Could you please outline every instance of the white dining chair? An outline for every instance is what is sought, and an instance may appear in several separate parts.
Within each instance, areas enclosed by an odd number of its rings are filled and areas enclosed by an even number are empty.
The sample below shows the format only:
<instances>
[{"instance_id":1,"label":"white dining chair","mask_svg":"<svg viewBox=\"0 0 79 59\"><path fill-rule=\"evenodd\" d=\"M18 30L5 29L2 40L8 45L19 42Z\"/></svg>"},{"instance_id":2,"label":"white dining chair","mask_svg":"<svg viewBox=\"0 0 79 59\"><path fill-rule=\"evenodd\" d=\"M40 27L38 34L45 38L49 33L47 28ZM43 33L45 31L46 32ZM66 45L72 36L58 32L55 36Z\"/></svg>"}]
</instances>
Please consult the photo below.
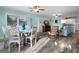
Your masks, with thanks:
<instances>
[{"instance_id":1,"label":"white dining chair","mask_svg":"<svg viewBox=\"0 0 79 59\"><path fill-rule=\"evenodd\" d=\"M20 47L21 42L20 35L19 37L19 32L17 28L13 28L8 30L9 32L9 41L8 42L9 46L8 51L9 53L11 49L10 48L11 43L17 43L18 45L18 52L20 52L21 45Z\"/></svg>"},{"instance_id":2,"label":"white dining chair","mask_svg":"<svg viewBox=\"0 0 79 59\"><path fill-rule=\"evenodd\" d=\"M33 45L33 39L35 39L35 45L37 41L37 27L33 27L31 30L31 34L26 36L26 43L30 44L30 47L34 46ZM31 40L30 41L30 43L27 42L27 39Z\"/></svg>"}]
</instances>

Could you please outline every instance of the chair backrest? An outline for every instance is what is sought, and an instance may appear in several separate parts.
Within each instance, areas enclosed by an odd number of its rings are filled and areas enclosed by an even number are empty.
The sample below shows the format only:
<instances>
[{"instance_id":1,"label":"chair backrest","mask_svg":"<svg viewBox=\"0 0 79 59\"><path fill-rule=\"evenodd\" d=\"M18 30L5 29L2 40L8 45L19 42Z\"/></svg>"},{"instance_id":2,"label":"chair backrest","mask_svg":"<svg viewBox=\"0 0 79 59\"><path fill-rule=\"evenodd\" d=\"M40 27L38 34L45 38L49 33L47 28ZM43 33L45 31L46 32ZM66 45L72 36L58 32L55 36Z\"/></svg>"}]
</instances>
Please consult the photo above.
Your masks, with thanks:
<instances>
[{"instance_id":1,"label":"chair backrest","mask_svg":"<svg viewBox=\"0 0 79 59\"><path fill-rule=\"evenodd\" d=\"M17 27L10 27L12 28L8 29L9 36L12 37L20 37L19 34L19 29L18 31Z\"/></svg>"},{"instance_id":2,"label":"chair backrest","mask_svg":"<svg viewBox=\"0 0 79 59\"><path fill-rule=\"evenodd\" d=\"M37 27L32 27L31 32L31 38L33 35L37 36Z\"/></svg>"},{"instance_id":3,"label":"chair backrest","mask_svg":"<svg viewBox=\"0 0 79 59\"><path fill-rule=\"evenodd\" d=\"M37 27L33 27L33 34L37 34Z\"/></svg>"}]
</instances>

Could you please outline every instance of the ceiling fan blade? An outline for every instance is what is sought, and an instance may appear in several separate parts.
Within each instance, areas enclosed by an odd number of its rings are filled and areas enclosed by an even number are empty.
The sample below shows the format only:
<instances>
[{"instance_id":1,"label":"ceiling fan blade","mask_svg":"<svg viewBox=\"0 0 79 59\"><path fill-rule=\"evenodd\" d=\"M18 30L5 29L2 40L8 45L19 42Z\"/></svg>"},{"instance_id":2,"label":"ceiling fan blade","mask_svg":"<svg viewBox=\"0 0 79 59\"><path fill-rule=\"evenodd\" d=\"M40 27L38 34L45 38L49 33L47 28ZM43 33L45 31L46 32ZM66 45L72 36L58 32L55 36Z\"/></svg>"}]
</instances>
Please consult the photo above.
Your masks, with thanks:
<instances>
[{"instance_id":1,"label":"ceiling fan blade","mask_svg":"<svg viewBox=\"0 0 79 59\"><path fill-rule=\"evenodd\" d=\"M33 10L34 9L40 8L40 6L33 6Z\"/></svg>"},{"instance_id":2,"label":"ceiling fan blade","mask_svg":"<svg viewBox=\"0 0 79 59\"><path fill-rule=\"evenodd\" d=\"M46 9L38 9L44 11Z\"/></svg>"},{"instance_id":3,"label":"ceiling fan blade","mask_svg":"<svg viewBox=\"0 0 79 59\"><path fill-rule=\"evenodd\" d=\"M58 16L58 17L62 17L60 16L62 15Z\"/></svg>"},{"instance_id":4,"label":"ceiling fan blade","mask_svg":"<svg viewBox=\"0 0 79 59\"><path fill-rule=\"evenodd\" d=\"M29 10L32 12L34 10Z\"/></svg>"},{"instance_id":5,"label":"ceiling fan blade","mask_svg":"<svg viewBox=\"0 0 79 59\"><path fill-rule=\"evenodd\" d=\"M39 11L36 12L39 13Z\"/></svg>"},{"instance_id":6,"label":"ceiling fan blade","mask_svg":"<svg viewBox=\"0 0 79 59\"><path fill-rule=\"evenodd\" d=\"M28 7L30 9L34 9L32 7Z\"/></svg>"},{"instance_id":7,"label":"ceiling fan blade","mask_svg":"<svg viewBox=\"0 0 79 59\"><path fill-rule=\"evenodd\" d=\"M40 6L32 6L35 8L40 8Z\"/></svg>"}]
</instances>

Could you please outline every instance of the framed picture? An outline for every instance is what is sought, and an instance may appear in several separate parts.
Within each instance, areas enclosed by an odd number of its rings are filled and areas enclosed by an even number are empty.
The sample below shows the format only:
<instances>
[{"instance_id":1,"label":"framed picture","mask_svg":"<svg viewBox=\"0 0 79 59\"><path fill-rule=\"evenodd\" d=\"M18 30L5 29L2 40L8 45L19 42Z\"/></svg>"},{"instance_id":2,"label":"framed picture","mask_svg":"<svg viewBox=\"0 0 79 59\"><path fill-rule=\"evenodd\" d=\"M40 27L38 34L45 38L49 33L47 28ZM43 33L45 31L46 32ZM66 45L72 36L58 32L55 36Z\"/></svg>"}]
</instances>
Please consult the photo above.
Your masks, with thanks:
<instances>
[{"instance_id":1,"label":"framed picture","mask_svg":"<svg viewBox=\"0 0 79 59\"><path fill-rule=\"evenodd\" d=\"M16 26L17 24L17 16L11 15L7 15L7 25L10 26Z\"/></svg>"}]
</instances>

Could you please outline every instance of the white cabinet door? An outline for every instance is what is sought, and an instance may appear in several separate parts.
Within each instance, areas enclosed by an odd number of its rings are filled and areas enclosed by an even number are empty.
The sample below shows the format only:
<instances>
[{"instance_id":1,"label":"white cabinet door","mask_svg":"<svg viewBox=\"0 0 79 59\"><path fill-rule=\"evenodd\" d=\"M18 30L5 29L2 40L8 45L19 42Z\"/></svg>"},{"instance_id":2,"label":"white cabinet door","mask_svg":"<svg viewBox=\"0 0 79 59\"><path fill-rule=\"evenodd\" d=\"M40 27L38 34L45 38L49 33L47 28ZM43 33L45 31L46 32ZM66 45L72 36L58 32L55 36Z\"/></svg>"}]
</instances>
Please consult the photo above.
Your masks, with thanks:
<instances>
[{"instance_id":1,"label":"white cabinet door","mask_svg":"<svg viewBox=\"0 0 79 59\"><path fill-rule=\"evenodd\" d=\"M76 19L76 21L75 26L77 27L75 27L77 31L78 29L79 31L79 19Z\"/></svg>"}]
</instances>

